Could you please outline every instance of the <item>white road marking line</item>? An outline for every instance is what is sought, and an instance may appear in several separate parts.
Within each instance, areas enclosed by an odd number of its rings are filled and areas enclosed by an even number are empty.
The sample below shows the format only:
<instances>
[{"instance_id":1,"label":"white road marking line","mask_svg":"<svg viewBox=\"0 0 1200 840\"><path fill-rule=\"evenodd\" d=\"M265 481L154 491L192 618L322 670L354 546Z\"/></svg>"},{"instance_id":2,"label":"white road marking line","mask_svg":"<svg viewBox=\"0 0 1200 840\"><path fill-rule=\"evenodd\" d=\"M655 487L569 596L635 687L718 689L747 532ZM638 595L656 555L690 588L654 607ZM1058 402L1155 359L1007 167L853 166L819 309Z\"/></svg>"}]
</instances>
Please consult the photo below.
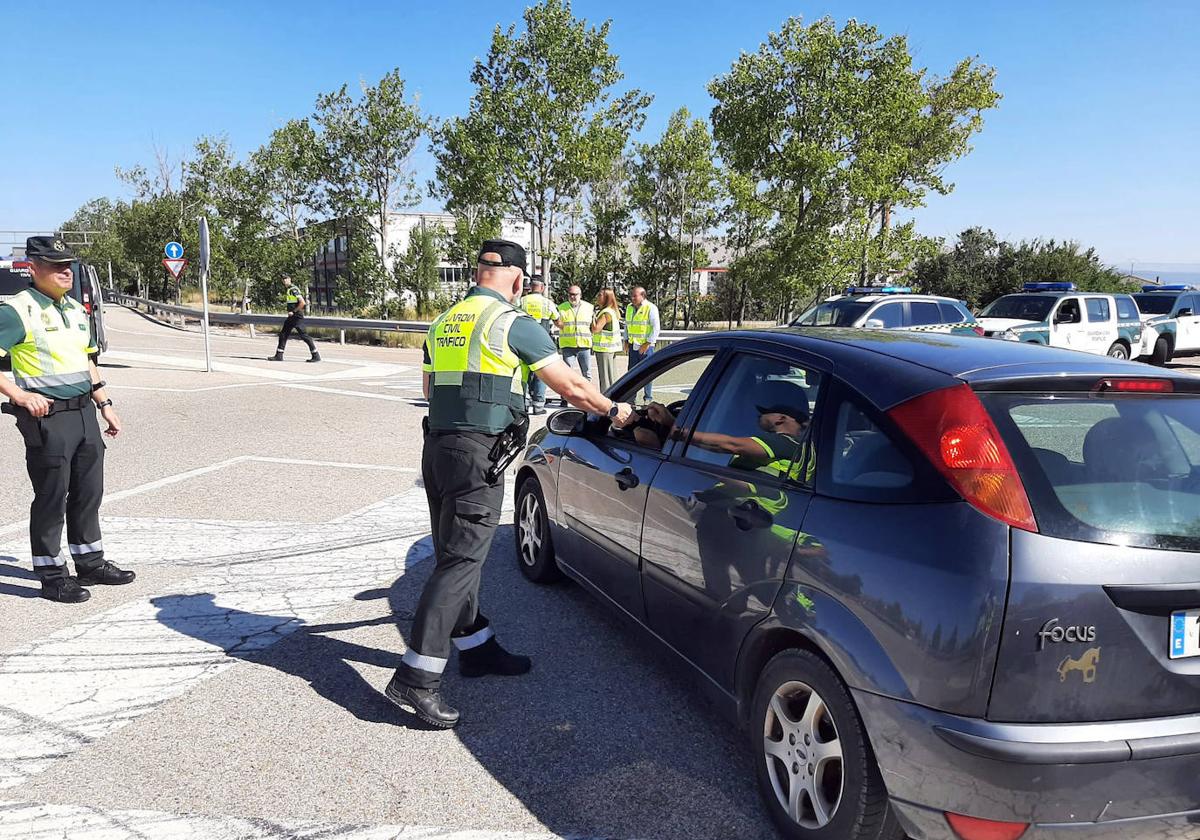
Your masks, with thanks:
<instances>
[{"instance_id":1,"label":"white road marking line","mask_svg":"<svg viewBox=\"0 0 1200 840\"><path fill-rule=\"evenodd\" d=\"M0 788L16 786L48 769L54 762L115 731L239 662L244 653L262 650L344 603L357 593L403 574L411 564L429 557L427 549L411 550L428 534L429 526L423 490L413 489L382 502L363 517L322 524L273 523L272 527L234 525L219 531L182 521L170 532L161 525L132 534L113 534L111 540L142 542L131 555L157 553L170 563L174 557L212 566L193 578L169 584L169 594L160 592L89 617L0 657ZM381 539L364 545L363 532L373 514L387 521L389 532Z\"/></svg>"},{"instance_id":2,"label":"white road marking line","mask_svg":"<svg viewBox=\"0 0 1200 840\"><path fill-rule=\"evenodd\" d=\"M340 825L308 821L290 822L254 820L235 817L180 814L143 810L104 810L85 806L51 805L23 802L0 802L0 837L24 840L61 840L66 837L93 840L128 840L131 836L165 840L278 840L284 836L298 840L471 840L565 840L556 834L466 829L411 825ZM572 840L586 840L578 835L571 835Z\"/></svg>"},{"instance_id":3,"label":"white road marking line","mask_svg":"<svg viewBox=\"0 0 1200 840\"><path fill-rule=\"evenodd\" d=\"M109 503L142 494L197 477L240 463L251 461L279 464L289 464L335 468L369 469L407 473L419 473L419 469L407 467L282 458L266 456L240 455L212 464L171 475L124 490L104 495L104 503ZM0 527L0 536L25 529L28 525L28 518Z\"/></svg>"},{"instance_id":4,"label":"white road marking line","mask_svg":"<svg viewBox=\"0 0 1200 840\"><path fill-rule=\"evenodd\" d=\"M356 397L406 403L412 403L409 398L369 392L330 388L315 385L291 383L279 385L286 388L336 395Z\"/></svg>"}]
</instances>

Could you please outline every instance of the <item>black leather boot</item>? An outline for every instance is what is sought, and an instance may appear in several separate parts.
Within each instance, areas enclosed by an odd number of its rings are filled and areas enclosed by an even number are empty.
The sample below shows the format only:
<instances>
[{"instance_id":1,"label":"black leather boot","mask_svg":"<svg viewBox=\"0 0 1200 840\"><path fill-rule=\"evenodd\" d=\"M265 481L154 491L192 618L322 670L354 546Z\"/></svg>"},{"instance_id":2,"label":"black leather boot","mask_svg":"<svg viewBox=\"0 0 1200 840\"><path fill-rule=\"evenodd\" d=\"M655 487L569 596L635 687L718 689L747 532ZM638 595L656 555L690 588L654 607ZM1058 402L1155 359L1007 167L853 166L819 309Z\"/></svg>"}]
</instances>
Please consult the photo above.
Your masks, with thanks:
<instances>
[{"instance_id":1,"label":"black leather boot","mask_svg":"<svg viewBox=\"0 0 1200 840\"><path fill-rule=\"evenodd\" d=\"M284 361L283 352L278 350L273 357L269 357L268 361L280 362Z\"/></svg>"},{"instance_id":2,"label":"black leather boot","mask_svg":"<svg viewBox=\"0 0 1200 840\"><path fill-rule=\"evenodd\" d=\"M532 663L529 657L512 654L504 650L494 637L483 644L459 653L459 671L463 677L480 677L488 675L516 676L528 673L531 669Z\"/></svg>"},{"instance_id":3,"label":"black leather boot","mask_svg":"<svg viewBox=\"0 0 1200 840\"><path fill-rule=\"evenodd\" d=\"M385 689L385 696L396 705L405 708L410 708L420 720L434 727L449 729L457 725L460 719L459 712L444 701L436 690L413 687L401 682L394 675Z\"/></svg>"},{"instance_id":4,"label":"black leather boot","mask_svg":"<svg viewBox=\"0 0 1200 840\"><path fill-rule=\"evenodd\" d=\"M80 571L78 582L80 586L103 585L121 585L130 583L136 578L136 572L123 570L106 560L102 565L95 569L88 571Z\"/></svg>"},{"instance_id":5,"label":"black leather boot","mask_svg":"<svg viewBox=\"0 0 1200 840\"><path fill-rule=\"evenodd\" d=\"M317 363L322 361L321 357L318 351L313 350L311 357L306 362L313 363Z\"/></svg>"},{"instance_id":6,"label":"black leather boot","mask_svg":"<svg viewBox=\"0 0 1200 840\"><path fill-rule=\"evenodd\" d=\"M67 576L43 579L41 585L41 597L60 603L81 603L87 601L90 597L90 592L83 589L75 578Z\"/></svg>"}]
</instances>

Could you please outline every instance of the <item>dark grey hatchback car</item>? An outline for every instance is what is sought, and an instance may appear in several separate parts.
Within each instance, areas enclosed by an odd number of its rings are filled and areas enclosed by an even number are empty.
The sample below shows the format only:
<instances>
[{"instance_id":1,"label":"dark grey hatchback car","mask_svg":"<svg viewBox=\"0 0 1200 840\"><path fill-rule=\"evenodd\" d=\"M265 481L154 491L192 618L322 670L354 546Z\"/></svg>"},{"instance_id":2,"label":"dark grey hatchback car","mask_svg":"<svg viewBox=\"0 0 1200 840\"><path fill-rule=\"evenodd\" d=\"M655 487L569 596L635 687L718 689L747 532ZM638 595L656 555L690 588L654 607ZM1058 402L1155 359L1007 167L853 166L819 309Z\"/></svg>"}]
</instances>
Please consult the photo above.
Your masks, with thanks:
<instances>
[{"instance_id":1,"label":"dark grey hatchback car","mask_svg":"<svg viewBox=\"0 0 1200 840\"><path fill-rule=\"evenodd\" d=\"M1200 837L1200 378L1069 351L945 335L790 329L720 333L679 342L628 374L611 389L622 400L652 389L653 406L632 429L613 430L606 419L562 410L532 439L518 472L516 507L518 557L527 578L546 583L566 574L617 608L693 666L733 719L748 730L765 804L784 836L813 840L902 837L974 840Z\"/></svg>"}]
</instances>

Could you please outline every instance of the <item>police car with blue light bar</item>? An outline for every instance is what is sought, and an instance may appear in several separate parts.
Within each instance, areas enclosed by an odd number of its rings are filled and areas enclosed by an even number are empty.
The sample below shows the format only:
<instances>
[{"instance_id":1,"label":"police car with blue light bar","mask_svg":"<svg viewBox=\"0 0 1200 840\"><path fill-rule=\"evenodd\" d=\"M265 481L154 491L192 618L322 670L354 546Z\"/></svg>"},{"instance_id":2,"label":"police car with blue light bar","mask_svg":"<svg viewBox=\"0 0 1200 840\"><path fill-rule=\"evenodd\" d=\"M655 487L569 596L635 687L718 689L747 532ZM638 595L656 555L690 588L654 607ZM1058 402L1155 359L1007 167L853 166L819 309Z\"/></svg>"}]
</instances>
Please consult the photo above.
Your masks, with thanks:
<instances>
[{"instance_id":1,"label":"police car with blue light bar","mask_svg":"<svg viewBox=\"0 0 1200 840\"><path fill-rule=\"evenodd\" d=\"M851 286L841 295L835 295L812 307L792 322L791 326L826 326L982 335L983 331L965 304L952 298L912 293L911 288L899 286Z\"/></svg>"},{"instance_id":2,"label":"police car with blue light bar","mask_svg":"<svg viewBox=\"0 0 1200 840\"><path fill-rule=\"evenodd\" d=\"M1142 287L1142 292L1133 296L1138 305L1147 335L1143 342L1144 347L1149 343L1148 360L1156 364L1164 364L1176 356L1200 352L1200 291L1187 284L1168 284L1164 285L1146 285Z\"/></svg>"},{"instance_id":3,"label":"police car with blue light bar","mask_svg":"<svg viewBox=\"0 0 1200 840\"><path fill-rule=\"evenodd\" d=\"M1065 282L1024 283L1023 292L1000 297L983 309L978 320L988 337L1071 349L1123 359L1143 357L1154 349L1144 347L1141 314L1132 296L1123 294L1081 293L1073 283Z\"/></svg>"}]
</instances>

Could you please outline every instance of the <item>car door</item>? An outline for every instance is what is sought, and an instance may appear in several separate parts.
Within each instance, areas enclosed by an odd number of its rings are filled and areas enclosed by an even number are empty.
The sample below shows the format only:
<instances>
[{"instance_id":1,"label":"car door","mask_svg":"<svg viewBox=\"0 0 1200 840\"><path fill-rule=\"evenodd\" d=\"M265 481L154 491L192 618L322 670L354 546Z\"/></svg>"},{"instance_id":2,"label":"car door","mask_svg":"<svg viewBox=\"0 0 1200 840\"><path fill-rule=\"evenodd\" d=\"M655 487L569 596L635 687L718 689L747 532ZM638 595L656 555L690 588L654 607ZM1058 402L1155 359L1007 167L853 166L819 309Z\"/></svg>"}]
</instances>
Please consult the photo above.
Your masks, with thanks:
<instances>
[{"instance_id":1,"label":"car door","mask_svg":"<svg viewBox=\"0 0 1200 840\"><path fill-rule=\"evenodd\" d=\"M1117 338L1117 333L1112 306L1108 297L1097 296L1084 298L1084 307L1086 322L1083 344L1076 349L1086 349L1089 353L1106 354Z\"/></svg>"},{"instance_id":2,"label":"car door","mask_svg":"<svg viewBox=\"0 0 1200 840\"><path fill-rule=\"evenodd\" d=\"M1175 308L1177 323L1176 349L1190 352L1200 350L1200 314L1196 313L1200 302L1196 295L1186 294L1180 296Z\"/></svg>"},{"instance_id":3,"label":"car door","mask_svg":"<svg viewBox=\"0 0 1200 840\"><path fill-rule=\"evenodd\" d=\"M670 459L660 467L650 488L642 540L643 584L648 624L652 630L724 688L732 688L737 651L749 630L767 613L777 593L810 500L815 457L810 441L814 414L824 376L815 360L779 357L747 351L733 355L695 418L683 421L687 428Z\"/></svg>"},{"instance_id":4,"label":"car door","mask_svg":"<svg viewBox=\"0 0 1200 840\"><path fill-rule=\"evenodd\" d=\"M930 301L909 300L908 304L909 310L908 328L924 331L949 332L949 327L940 327L944 322L937 301Z\"/></svg>"},{"instance_id":5,"label":"car door","mask_svg":"<svg viewBox=\"0 0 1200 840\"><path fill-rule=\"evenodd\" d=\"M1051 312L1051 325L1049 342L1051 346L1073 349L1084 349L1086 325L1083 320L1082 309L1079 299L1075 297L1063 297Z\"/></svg>"},{"instance_id":6,"label":"car door","mask_svg":"<svg viewBox=\"0 0 1200 840\"><path fill-rule=\"evenodd\" d=\"M641 592L639 547L647 492L671 442L654 438L650 422L644 421L631 430L617 431L604 420L588 424L580 434L568 437L561 453L558 488L558 517L563 529L557 537L560 561L636 618L645 620ZM653 384L655 399L682 409L714 360L717 350L711 349L647 364L642 374L621 385L616 400L629 402L649 382Z\"/></svg>"}]
</instances>

